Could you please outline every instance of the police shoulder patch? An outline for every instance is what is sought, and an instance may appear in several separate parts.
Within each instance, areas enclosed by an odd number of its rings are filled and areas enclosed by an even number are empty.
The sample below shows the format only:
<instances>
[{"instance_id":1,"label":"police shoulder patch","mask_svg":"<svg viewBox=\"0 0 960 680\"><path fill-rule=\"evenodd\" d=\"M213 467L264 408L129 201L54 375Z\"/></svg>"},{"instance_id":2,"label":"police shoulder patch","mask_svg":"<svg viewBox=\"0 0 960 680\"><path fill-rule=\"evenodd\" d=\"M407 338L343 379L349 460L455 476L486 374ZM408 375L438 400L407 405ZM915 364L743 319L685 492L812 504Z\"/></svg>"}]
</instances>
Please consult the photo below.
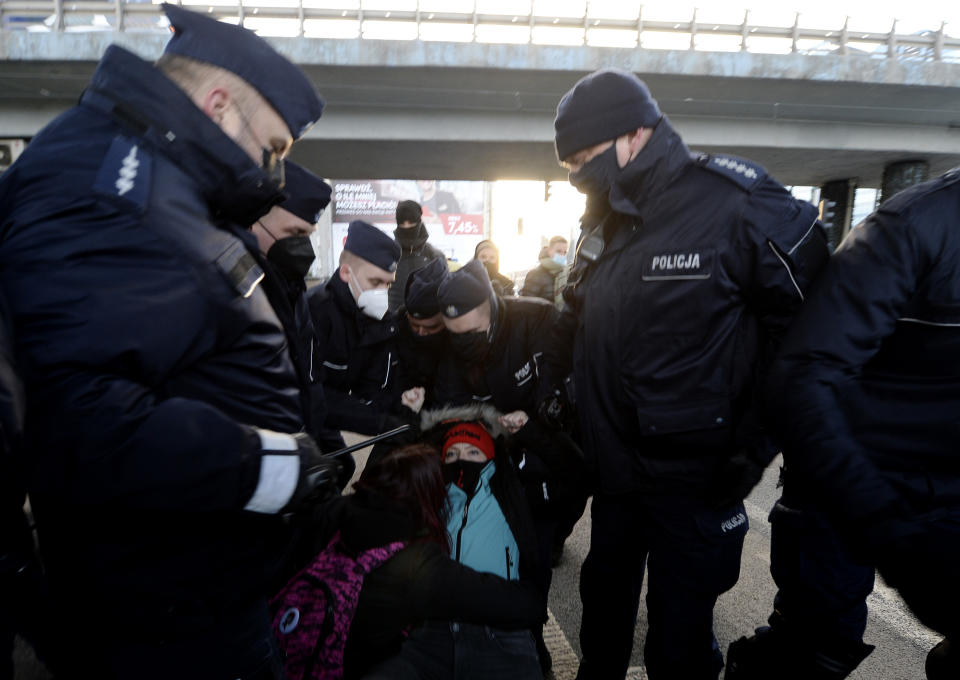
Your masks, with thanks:
<instances>
[{"instance_id":1,"label":"police shoulder patch","mask_svg":"<svg viewBox=\"0 0 960 680\"><path fill-rule=\"evenodd\" d=\"M113 141L101 165L94 184L94 192L100 196L123 203L139 211L145 210L149 199L151 184L153 157L141 147L141 140L118 136Z\"/></svg>"},{"instance_id":2,"label":"police shoulder patch","mask_svg":"<svg viewBox=\"0 0 960 680\"><path fill-rule=\"evenodd\" d=\"M738 185L746 191L751 191L767 176L767 172L762 166L751 161L732 156L717 154L699 154L696 159L701 166L720 175Z\"/></svg>"}]
</instances>

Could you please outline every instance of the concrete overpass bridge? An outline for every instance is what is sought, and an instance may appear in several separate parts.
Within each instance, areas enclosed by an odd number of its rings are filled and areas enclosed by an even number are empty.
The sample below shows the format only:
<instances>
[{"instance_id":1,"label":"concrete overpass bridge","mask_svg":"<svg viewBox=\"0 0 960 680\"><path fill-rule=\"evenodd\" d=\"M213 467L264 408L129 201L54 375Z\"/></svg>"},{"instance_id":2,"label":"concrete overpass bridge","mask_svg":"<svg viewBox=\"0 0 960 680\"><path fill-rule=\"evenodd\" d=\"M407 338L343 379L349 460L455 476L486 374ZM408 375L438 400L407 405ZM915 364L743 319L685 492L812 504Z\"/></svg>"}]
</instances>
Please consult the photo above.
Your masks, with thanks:
<instances>
[{"instance_id":1,"label":"concrete overpass bridge","mask_svg":"<svg viewBox=\"0 0 960 680\"><path fill-rule=\"evenodd\" d=\"M554 157L552 121L557 100L583 73L614 65L640 74L692 148L742 155L761 162L787 185L822 185L838 180L879 188L886 167L898 161L921 161L933 175L960 163L960 40L940 31L898 36L895 24L887 34L853 34L846 25L833 31L805 28L752 26L747 15L742 24L720 25L697 22L645 22L643 17L602 21L584 17L521 16L351 10L308 9L301 0L296 7L213 6L209 11L251 24L273 20L295 25L289 36L268 38L280 51L303 67L329 102L323 118L294 149L293 158L330 177L436 179L564 179ZM107 45L117 42L150 59L158 57L168 36L158 23L158 6L110 2L65 3L61 0L4 0L0 8L0 137L29 137L77 98ZM484 26L518 25L528 29L528 41L517 44L482 42L478 36ZM355 21L355 38L311 38L309 22ZM580 31L580 45L534 44L536 30L552 28ZM650 49L644 46L654 33L689 36L689 49ZM626 47L599 46L589 39L594 30L627 34ZM699 47L704 35L740 41L735 51L712 51ZM760 53L751 47L757 39L780 40L783 54ZM472 36L461 42L425 39L425 34L452 35L472 24ZM406 34L413 39L370 39L366 24L386 24L385 36ZM11 19L18 12L36 17L28 31ZM70 21L80 15L96 19L78 30Z\"/></svg>"}]
</instances>

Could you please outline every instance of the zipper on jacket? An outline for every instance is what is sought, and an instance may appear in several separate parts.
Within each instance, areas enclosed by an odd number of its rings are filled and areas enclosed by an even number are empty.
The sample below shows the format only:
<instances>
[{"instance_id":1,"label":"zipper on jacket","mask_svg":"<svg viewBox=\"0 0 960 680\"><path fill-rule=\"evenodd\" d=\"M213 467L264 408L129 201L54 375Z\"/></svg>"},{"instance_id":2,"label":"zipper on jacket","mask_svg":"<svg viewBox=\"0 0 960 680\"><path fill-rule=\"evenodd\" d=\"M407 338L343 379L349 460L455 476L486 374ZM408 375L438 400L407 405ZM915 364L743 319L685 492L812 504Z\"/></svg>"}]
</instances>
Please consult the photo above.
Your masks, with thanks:
<instances>
[{"instance_id":1,"label":"zipper on jacket","mask_svg":"<svg viewBox=\"0 0 960 680\"><path fill-rule=\"evenodd\" d=\"M506 579L509 580L510 578L510 571L511 563L509 546L505 546L506 570Z\"/></svg>"},{"instance_id":2,"label":"zipper on jacket","mask_svg":"<svg viewBox=\"0 0 960 680\"><path fill-rule=\"evenodd\" d=\"M466 525L468 517L468 510L471 499L468 498L464 508L461 527L458 531L456 543L456 559L459 563L461 556L461 547L462 535Z\"/></svg>"}]
</instances>

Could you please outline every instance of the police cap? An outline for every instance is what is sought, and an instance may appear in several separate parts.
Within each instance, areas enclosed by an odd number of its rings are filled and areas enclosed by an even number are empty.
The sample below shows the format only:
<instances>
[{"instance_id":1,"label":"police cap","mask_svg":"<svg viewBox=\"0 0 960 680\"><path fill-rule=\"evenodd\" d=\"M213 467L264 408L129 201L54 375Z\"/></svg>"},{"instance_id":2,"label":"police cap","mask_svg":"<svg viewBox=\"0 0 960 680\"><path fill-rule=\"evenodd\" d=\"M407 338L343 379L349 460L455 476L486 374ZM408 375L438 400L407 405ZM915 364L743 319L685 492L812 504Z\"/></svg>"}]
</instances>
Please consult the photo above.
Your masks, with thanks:
<instances>
[{"instance_id":1,"label":"police cap","mask_svg":"<svg viewBox=\"0 0 960 680\"><path fill-rule=\"evenodd\" d=\"M360 220L350 222L344 249L380 268L389 272L395 272L401 255L401 249L395 240L376 227Z\"/></svg>"},{"instance_id":2,"label":"police cap","mask_svg":"<svg viewBox=\"0 0 960 680\"><path fill-rule=\"evenodd\" d=\"M290 161L285 161L285 179L284 192L288 197L278 206L312 224L316 223L325 208L329 205L332 192L331 186L322 179L308 170Z\"/></svg>"},{"instance_id":3,"label":"police cap","mask_svg":"<svg viewBox=\"0 0 960 680\"><path fill-rule=\"evenodd\" d=\"M473 259L457 271L449 275L441 284L438 291L438 299L443 315L448 318L456 318L463 315L480 306L483 302L494 298L494 293L486 270L481 261Z\"/></svg>"},{"instance_id":4,"label":"police cap","mask_svg":"<svg viewBox=\"0 0 960 680\"><path fill-rule=\"evenodd\" d=\"M300 69L278 53L264 40L251 31L165 2L163 8L175 33L165 47L165 53L181 55L222 68L237 75L259 92L272 106L284 121L294 139L300 138L321 116L324 104L311 82Z\"/></svg>"}]
</instances>

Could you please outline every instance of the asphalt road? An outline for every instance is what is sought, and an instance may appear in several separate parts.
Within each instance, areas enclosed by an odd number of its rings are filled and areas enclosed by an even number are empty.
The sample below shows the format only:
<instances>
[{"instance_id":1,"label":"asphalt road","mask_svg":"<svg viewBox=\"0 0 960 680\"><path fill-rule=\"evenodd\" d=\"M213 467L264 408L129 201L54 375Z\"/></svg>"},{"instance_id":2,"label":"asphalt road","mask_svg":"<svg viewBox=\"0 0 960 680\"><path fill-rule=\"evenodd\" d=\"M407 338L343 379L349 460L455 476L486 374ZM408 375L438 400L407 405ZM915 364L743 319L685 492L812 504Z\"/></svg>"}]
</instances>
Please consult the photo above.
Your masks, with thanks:
<instances>
[{"instance_id":1,"label":"asphalt road","mask_svg":"<svg viewBox=\"0 0 960 680\"><path fill-rule=\"evenodd\" d=\"M762 482L746 502L751 529L746 536L739 583L720 598L715 614L716 635L723 649L740 636L750 634L756 626L763 625L771 609L775 588L769 573L770 528L765 517L779 494L775 488L777 464L773 464ZM922 627L910 614L895 594L879 582L869 601L870 615L865 641L878 647L851 676L851 680L922 680L925 654L940 640L938 636ZM578 587L579 571L589 547L589 508L566 545L563 561L555 571L549 604L552 617L547 638L555 660L555 680L573 680L576 671L580 614ZM16 654L16 680L46 680L50 677L25 645L19 645ZM641 649L646 629L645 608L641 605L636 631L630 679L645 678ZM358 455L358 471L362 470L365 454Z\"/></svg>"}]
</instances>

